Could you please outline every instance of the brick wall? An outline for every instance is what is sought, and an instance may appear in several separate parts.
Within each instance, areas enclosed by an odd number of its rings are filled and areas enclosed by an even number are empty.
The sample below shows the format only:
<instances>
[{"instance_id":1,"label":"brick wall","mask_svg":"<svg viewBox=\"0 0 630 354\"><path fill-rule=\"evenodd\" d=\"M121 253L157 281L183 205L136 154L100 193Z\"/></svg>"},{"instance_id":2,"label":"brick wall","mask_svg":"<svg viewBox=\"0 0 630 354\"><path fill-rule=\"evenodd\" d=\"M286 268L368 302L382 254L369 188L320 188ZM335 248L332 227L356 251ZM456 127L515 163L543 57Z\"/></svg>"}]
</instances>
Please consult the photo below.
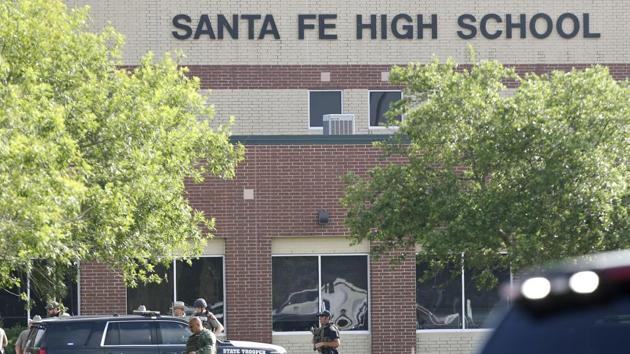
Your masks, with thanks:
<instances>
[{"instance_id":1,"label":"brick wall","mask_svg":"<svg viewBox=\"0 0 630 354\"><path fill-rule=\"evenodd\" d=\"M373 259L370 270L371 278L371 301L373 305L371 309L372 322L372 353L413 353L415 346L416 321L415 312L415 249L409 250L400 250L396 253L393 252L377 261ZM392 264L390 256L394 256L405 252L408 257L400 264Z\"/></svg>"},{"instance_id":2,"label":"brick wall","mask_svg":"<svg viewBox=\"0 0 630 354\"><path fill-rule=\"evenodd\" d=\"M388 72L393 65L391 65L189 65L189 74L200 78L202 88L216 90L233 89L375 89L396 89L400 88L382 80L381 73ZM528 73L544 74L556 70L569 72L572 68L581 69L591 66L593 64L573 63L522 64L510 64L512 61L505 61L506 66L514 68L521 75ZM600 65L607 66L615 79L622 80L630 77L630 63L600 63ZM330 72L330 81L321 81L321 72ZM460 65L461 70L470 67L469 65ZM509 82L509 86L514 87L517 83ZM407 65L402 62L398 65Z\"/></svg>"},{"instance_id":3,"label":"brick wall","mask_svg":"<svg viewBox=\"0 0 630 354\"><path fill-rule=\"evenodd\" d=\"M310 348L308 335L272 334L271 301L271 260L273 239L316 237L322 244L328 238L337 240L348 233L342 222L345 212L338 204L344 186L339 177L351 170L364 174L371 167L382 162L380 153L370 145L352 145L247 145L246 159L238 168L236 180L228 181L212 178L199 185L187 185L188 197L192 206L216 218L217 224L216 235L225 241L225 260L227 337L232 339L271 342L285 346L293 353L309 353ZM473 333L415 333L415 264L413 256L398 265L391 265L387 256L370 260L370 334L342 333L342 347L344 354L389 353L468 353L480 335ZM125 313L126 292L121 277L102 264L84 263L81 267L81 314ZM330 223L324 227L315 222L316 210L321 208L330 211ZM243 200L243 188L254 189L255 200ZM410 256L415 250L406 250Z\"/></svg>"},{"instance_id":4,"label":"brick wall","mask_svg":"<svg viewBox=\"0 0 630 354\"><path fill-rule=\"evenodd\" d=\"M106 265L101 263L93 263L83 262L80 267L80 312L82 315L99 314L126 314L126 288L120 274L113 271Z\"/></svg>"},{"instance_id":5,"label":"brick wall","mask_svg":"<svg viewBox=\"0 0 630 354\"><path fill-rule=\"evenodd\" d=\"M247 147L246 160L238 167L236 180L230 181L211 179L200 185L187 185L187 192L192 206L217 219L217 235L226 238L244 238L243 233L257 233L261 237L298 236L338 236L348 234L343 222L346 211L338 204L343 192L342 176L351 171L362 174L380 161L381 153L369 145L251 145ZM329 211L331 221L325 226L318 225L315 218L317 209L325 209ZM255 200L243 200L243 188L254 189ZM244 230L244 224L250 224L257 228Z\"/></svg>"},{"instance_id":6,"label":"brick wall","mask_svg":"<svg viewBox=\"0 0 630 354\"><path fill-rule=\"evenodd\" d=\"M271 299L271 238L296 236L305 237L314 236L335 238L348 234L343 222L345 211L338 203L344 188L340 177L351 170L362 173L379 162L380 153L369 145L247 145L246 160L239 166L235 181L211 179L200 185L187 185L188 197L192 206L216 218L217 226L216 236L225 238L226 266L226 293L228 338L270 342L272 338ZM395 336L404 328L411 328L408 345L414 346L415 320L413 314L415 269L409 268L409 264L398 270L391 271L387 266L377 263L371 266L375 278L372 282L372 289L383 295L372 301L372 310L385 306L389 309L393 300L396 312L376 310L372 324L396 317L399 322L402 317L411 322L393 326L389 325L375 337L377 342L385 341L380 335ZM316 223L316 212L320 208L330 212L330 223L324 226ZM254 189L255 200L243 200L243 188ZM394 295L381 293L384 288L407 289ZM397 312L407 307L410 311L410 319ZM398 283L403 277L410 277L411 283Z\"/></svg>"}]
</instances>

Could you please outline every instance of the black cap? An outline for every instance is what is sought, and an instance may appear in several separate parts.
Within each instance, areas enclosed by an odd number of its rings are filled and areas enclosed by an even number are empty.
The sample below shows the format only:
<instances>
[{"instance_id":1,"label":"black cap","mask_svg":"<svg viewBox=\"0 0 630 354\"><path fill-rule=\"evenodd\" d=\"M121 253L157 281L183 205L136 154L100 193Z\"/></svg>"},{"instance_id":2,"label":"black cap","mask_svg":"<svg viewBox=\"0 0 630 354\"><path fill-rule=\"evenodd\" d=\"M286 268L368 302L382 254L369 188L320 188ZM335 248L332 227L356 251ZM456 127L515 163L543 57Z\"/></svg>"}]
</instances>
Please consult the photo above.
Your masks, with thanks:
<instances>
[{"instance_id":1,"label":"black cap","mask_svg":"<svg viewBox=\"0 0 630 354\"><path fill-rule=\"evenodd\" d=\"M318 317L326 316L327 317L331 317L331 312L327 310L323 310L325 311L322 311L318 313Z\"/></svg>"}]
</instances>

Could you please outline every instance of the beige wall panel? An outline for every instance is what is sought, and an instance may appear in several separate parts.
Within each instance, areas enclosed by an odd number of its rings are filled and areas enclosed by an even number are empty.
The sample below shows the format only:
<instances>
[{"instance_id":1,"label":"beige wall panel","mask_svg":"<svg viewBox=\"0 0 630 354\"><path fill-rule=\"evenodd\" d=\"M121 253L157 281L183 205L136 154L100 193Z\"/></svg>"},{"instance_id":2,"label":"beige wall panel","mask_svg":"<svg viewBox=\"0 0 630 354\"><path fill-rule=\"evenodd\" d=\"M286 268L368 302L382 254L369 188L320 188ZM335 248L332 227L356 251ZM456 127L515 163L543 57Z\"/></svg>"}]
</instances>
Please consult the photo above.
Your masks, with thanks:
<instances>
[{"instance_id":1,"label":"beige wall panel","mask_svg":"<svg viewBox=\"0 0 630 354\"><path fill-rule=\"evenodd\" d=\"M287 349L287 352L293 354L311 354L315 353L311 344L312 336L308 334L273 334L273 344L280 345ZM339 349L342 354L371 354L371 338L369 334L349 334L346 332L341 332L341 342L342 344Z\"/></svg>"},{"instance_id":2,"label":"beige wall panel","mask_svg":"<svg viewBox=\"0 0 630 354\"><path fill-rule=\"evenodd\" d=\"M235 123L232 127L233 135L248 135L293 134L322 134L321 130L308 129L308 91L304 90L214 90L204 93L208 95L208 102L214 106L215 112L215 124L225 124L231 115L235 117Z\"/></svg>"},{"instance_id":3,"label":"beige wall panel","mask_svg":"<svg viewBox=\"0 0 630 354\"><path fill-rule=\"evenodd\" d=\"M426 62L435 55L440 58L453 57L460 63L468 62L467 43L476 46L480 58L498 59L506 63L626 63L630 57L627 22L630 17L630 0L538 0L528 1L480 0L470 1L444 0L412 1L396 0L385 2L378 0L354 1L320 0L270 1L246 1L136 0L132 1L114 0L66 0L70 6L91 5L94 29L100 29L109 21L128 38L123 58L126 64L136 64L148 49L159 54L169 51L182 50L187 55L184 64L371 64L406 63L412 61ZM528 32L528 39L505 38L505 32L499 39L491 40L478 36L470 41L457 37L457 17L468 12L476 16L478 29L481 16L492 12L502 16L504 30L506 12L517 18L520 13L529 17L539 12L548 13L554 20L562 13L569 12L579 15L581 28L578 36L569 40L561 38L555 30L547 39L535 39ZM216 30L216 15L249 14L273 14L281 39L276 41L271 35L261 40L247 40L247 21L241 21L239 27L239 39L212 40L207 38L182 40L175 39L171 33L175 29L171 23L176 14L186 14L192 17L193 31L201 14L208 14ZM389 19L401 12L412 16L438 14L438 39L431 40L428 30L423 40L407 40L394 38L390 30L387 41L366 39L370 31L364 31L364 40L356 39L356 14L362 14L366 19L371 14L387 14ZM305 40L298 40L298 14L325 14L337 14L336 27L337 40L317 40L317 30L307 31ZM602 34L600 39L582 39L582 13L590 13L590 31ZM256 32L257 36L263 21L257 21ZM492 23L488 28L492 31L497 28Z\"/></svg>"},{"instance_id":4,"label":"beige wall panel","mask_svg":"<svg viewBox=\"0 0 630 354\"><path fill-rule=\"evenodd\" d=\"M416 354L441 354L445 353L454 354L468 354L475 353L478 348L483 344L487 336L490 332L487 330L469 330L465 331L421 331L416 333Z\"/></svg>"},{"instance_id":5,"label":"beige wall panel","mask_svg":"<svg viewBox=\"0 0 630 354\"><path fill-rule=\"evenodd\" d=\"M227 123L230 116L235 116L235 123L232 127L233 135L252 135L297 134L304 135L308 134L321 135L322 129L309 128L309 113L308 108L309 90L213 90L204 92L208 97L208 102L214 106L215 114L214 125ZM342 96L344 113L350 113L355 115L355 134L381 134L391 132L388 128L369 128L369 101L368 90L357 90L342 90Z\"/></svg>"},{"instance_id":6,"label":"beige wall panel","mask_svg":"<svg viewBox=\"0 0 630 354\"><path fill-rule=\"evenodd\" d=\"M203 255L207 256L218 255L225 255L225 241L224 239L215 237L214 239L208 240L205 248L203 252Z\"/></svg>"},{"instance_id":7,"label":"beige wall panel","mask_svg":"<svg viewBox=\"0 0 630 354\"><path fill-rule=\"evenodd\" d=\"M330 254L365 253L369 253L369 243L365 241L357 245L350 245L350 240L344 237L293 237L289 238L274 238L272 244L272 255L293 254L314 254L323 253Z\"/></svg>"}]
</instances>

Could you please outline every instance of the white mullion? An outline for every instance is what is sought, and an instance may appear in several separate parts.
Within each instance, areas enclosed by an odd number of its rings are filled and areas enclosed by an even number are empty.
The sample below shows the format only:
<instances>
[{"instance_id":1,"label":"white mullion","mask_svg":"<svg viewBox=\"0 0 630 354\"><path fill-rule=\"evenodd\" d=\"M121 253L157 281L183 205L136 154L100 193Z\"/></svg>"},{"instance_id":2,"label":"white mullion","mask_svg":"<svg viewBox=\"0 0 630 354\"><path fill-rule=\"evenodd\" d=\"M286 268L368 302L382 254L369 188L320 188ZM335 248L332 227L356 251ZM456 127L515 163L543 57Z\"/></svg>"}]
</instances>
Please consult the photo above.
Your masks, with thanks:
<instances>
[{"instance_id":1,"label":"white mullion","mask_svg":"<svg viewBox=\"0 0 630 354\"><path fill-rule=\"evenodd\" d=\"M318 255L318 305L318 312L322 311L322 295L321 290L322 285L321 282L321 255Z\"/></svg>"},{"instance_id":2,"label":"white mullion","mask_svg":"<svg viewBox=\"0 0 630 354\"><path fill-rule=\"evenodd\" d=\"M461 257L462 264L461 269L461 284L462 290L461 288L462 304L462 329L466 329L466 314L465 310L466 306L465 289L465 274L464 263L465 261L464 256L464 252L462 252Z\"/></svg>"},{"instance_id":3,"label":"white mullion","mask_svg":"<svg viewBox=\"0 0 630 354\"><path fill-rule=\"evenodd\" d=\"M173 284L173 305L176 300L177 302L177 278L176 265L177 259L175 258L174 257L172 265L173 271L173 280L172 278Z\"/></svg>"},{"instance_id":4,"label":"white mullion","mask_svg":"<svg viewBox=\"0 0 630 354\"><path fill-rule=\"evenodd\" d=\"M30 284L31 270L29 266L29 269L27 273L27 300L27 323L28 325L28 320L30 320L31 316L30 312L31 310L31 303L32 305L30 290ZM32 268L32 264L31 262L31 266Z\"/></svg>"},{"instance_id":5,"label":"white mullion","mask_svg":"<svg viewBox=\"0 0 630 354\"><path fill-rule=\"evenodd\" d=\"M221 258L222 273L222 277L223 283L222 281L223 295L223 320L224 332L227 336L228 331L228 327L227 318L228 320L227 312L227 308L226 285L226 262L225 255L218 256Z\"/></svg>"},{"instance_id":6,"label":"white mullion","mask_svg":"<svg viewBox=\"0 0 630 354\"><path fill-rule=\"evenodd\" d=\"M81 315L81 274L80 261L77 261L77 279L76 277L77 285L77 290L76 288L77 294L77 307L76 311L77 315Z\"/></svg>"}]
</instances>

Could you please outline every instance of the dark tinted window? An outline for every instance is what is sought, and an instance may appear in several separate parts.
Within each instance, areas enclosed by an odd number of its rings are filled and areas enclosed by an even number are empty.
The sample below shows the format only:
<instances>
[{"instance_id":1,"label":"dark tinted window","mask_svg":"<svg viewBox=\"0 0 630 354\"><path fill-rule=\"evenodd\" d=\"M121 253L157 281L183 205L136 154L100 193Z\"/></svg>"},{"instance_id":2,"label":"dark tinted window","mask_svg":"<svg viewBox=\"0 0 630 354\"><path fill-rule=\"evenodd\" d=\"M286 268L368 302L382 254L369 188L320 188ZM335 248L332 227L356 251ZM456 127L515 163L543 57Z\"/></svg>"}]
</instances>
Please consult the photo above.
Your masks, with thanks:
<instances>
[{"instance_id":1,"label":"dark tinted window","mask_svg":"<svg viewBox=\"0 0 630 354\"><path fill-rule=\"evenodd\" d=\"M159 324L161 339L161 344L186 344L187 340L191 333L186 324L174 322L160 322Z\"/></svg>"},{"instance_id":2,"label":"dark tinted window","mask_svg":"<svg viewBox=\"0 0 630 354\"><path fill-rule=\"evenodd\" d=\"M19 324L25 326L27 322L26 302L20 298L20 294L27 294L27 279L26 274L16 274L20 279L20 287L4 288L0 289L0 314L4 328L12 327ZM61 285L53 281L49 273L51 269L47 266L45 261L38 260L33 262L33 268L30 278L31 316L37 314L42 315L46 315L45 305L50 293L50 289L55 286L59 287ZM77 272L77 268L70 268L64 275L63 283L65 295L62 301L68 313L72 315L78 314L78 290L76 278Z\"/></svg>"},{"instance_id":3,"label":"dark tinted window","mask_svg":"<svg viewBox=\"0 0 630 354\"><path fill-rule=\"evenodd\" d=\"M316 315L319 310L321 296L321 307L330 310L333 316L333 320L341 330L368 330L368 295L367 256L288 256L286 257L273 257L272 266L273 312L273 331L305 331L318 324ZM321 277L321 287L319 282Z\"/></svg>"},{"instance_id":4,"label":"dark tinted window","mask_svg":"<svg viewBox=\"0 0 630 354\"><path fill-rule=\"evenodd\" d=\"M152 331L151 329L152 325L150 322L136 321L132 321L128 322L110 322L108 326L104 345L149 345L153 344Z\"/></svg>"},{"instance_id":5,"label":"dark tinted window","mask_svg":"<svg viewBox=\"0 0 630 354\"><path fill-rule=\"evenodd\" d=\"M465 306L466 320L466 328L481 328L487 326L486 320L492 311L501 311L497 307L501 302L498 290L498 286L490 289L484 288L480 288L473 277L473 272L465 271L465 290L466 302ZM509 271L504 271L497 271L493 272L495 276L498 280L498 284L509 283Z\"/></svg>"},{"instance_id":6,"label":"dark tinted window","mask_svg":"<svg viewBox=\"0 0 630 354\"><path fill-rule=\"evenodd\" d=\"M416 266L416 277L418 280L416 284L416 309L417 329L461 328L461 314L462 310L461 301L462 294L461 290L461 271L458 270L459 266L451 265L423 280L424 272L427 267L421 263Z\"/></svg>"},{"instance_id":7,"label":"dark tinted window","mask_svg":"<svg viewBox=\"0 0 630 354\"><path fill-rule=\"evenodd\" d=\"M71 323L55 323L54 325L48 326L47 330L46 341L47 341L46 346L50 348L81 347L85 346L88 339L92 331L92 324L88 322L73 322Z\"/></svg>"},{"instance_id":8,"label":"dark tinted window","mask_svg":"<svg viewBox=\"0 0 630 354\"><path fill-rule=\"evenodd\" d=\"M184 301L187 306L192 306L194 300L201 297L205 299L208 304L208 309L213 312L219 321L224 324L224 316L223 295L224 291L223 286L223 257L201 257L203 258L193 259L189 265L185 262L180 261L176 262L177 272L177 296L179 301Z\"/></svg>"},{"instance_id":9,"label":"dark tinted window","mask_svg":"<svg viewBox=\"0 0 630 354\"><path fill-rule=\"evenodd\" d=\"M589 353L608 354L626 352L630 345L630 300L627 296L609 303L593 306L579 305L566 310L554 312L546 315L534 316L519 306L513 308L495 331L483 350L482 354L502 354L507 352L515 354L525 354L536 353L540 354Z\"/></svg>"},{"instance_id":10,"label":"dark tinted window","mask_svg":"<svg viewBox=\"0 0 630 354\"><path fill-rule=\"evenodd\" d=\"M8 289L0 289L0 314L2 318L3 328L12 327L19 324L25 327L27 320L26 303L20 297L20 293L27 293L26 284L26 276L22 275L20 287L15 287Z\"/></svg>"},{"instance_id":11,"label":"dark tinted window","mask_svg":"<svg viewBox=\"0 0 630 354\"><path fill-rule=\"evenodd\" d=\"M322 299L325 303L325 307L331 311L333 315L333 320L340 329L345 330L368 330L368 290L367 267L367 256L321 256L321 293Z\"/></svg>"},{"instance_id":12,"label":"dark tinted window","mask_svg":"<svg viewBox=\"0 0 630 354\"><path fill-rule=\"evenodd\" d=\"M173 299L173 272L172 267L167 268L161 265L156 267L156 271L163 279L159 284L154 283L144 284L140 284L135 288L127 288L127 309L128 313L132 313L132 311L137 309L141 305L145 305L146 309L149 310L158 311L163 314L170 314L170 309ZM164 280L165 275L167 280Z\"/></svg>"},{"instance_id":13,"label":"dark tinted window","mask_svg":"<svg viewBox=\"0 0 630 354\"><path fill-rule=\"evenodd\" d=\"M340 91L311 91L309 94L309 103L310 127L323 127L323 115L328 114L339 114L342 112L341 93Z\"/></svg>"},{"instance_id":14,"label":"dark tinted window","mask_svg":"<svg viewBox=\"0 0 630 354\"><path fill-rule=\"evenodd\" d=\"M381 91L374 92L370 92L370 126L387 126L388 121L388 117L384 114L390 109L390 105L396 101L400 100L402 96L402 93L398 91L397 92ZM402 120L400 116L396 117L398 121Z\"/></svg>"},{"instance_id":15,"label":"dark tinted window","mask_svg":"<svg viewBox=\"0 0 630 354\"><path fill-rule=\"evenodd\" d=\"M312 326L317 324L316 316L319 304L318 291L318 256L297 256L295 257L273 257L272 264L273 331L306 331Z\"/></svg>"}]
</instances>

